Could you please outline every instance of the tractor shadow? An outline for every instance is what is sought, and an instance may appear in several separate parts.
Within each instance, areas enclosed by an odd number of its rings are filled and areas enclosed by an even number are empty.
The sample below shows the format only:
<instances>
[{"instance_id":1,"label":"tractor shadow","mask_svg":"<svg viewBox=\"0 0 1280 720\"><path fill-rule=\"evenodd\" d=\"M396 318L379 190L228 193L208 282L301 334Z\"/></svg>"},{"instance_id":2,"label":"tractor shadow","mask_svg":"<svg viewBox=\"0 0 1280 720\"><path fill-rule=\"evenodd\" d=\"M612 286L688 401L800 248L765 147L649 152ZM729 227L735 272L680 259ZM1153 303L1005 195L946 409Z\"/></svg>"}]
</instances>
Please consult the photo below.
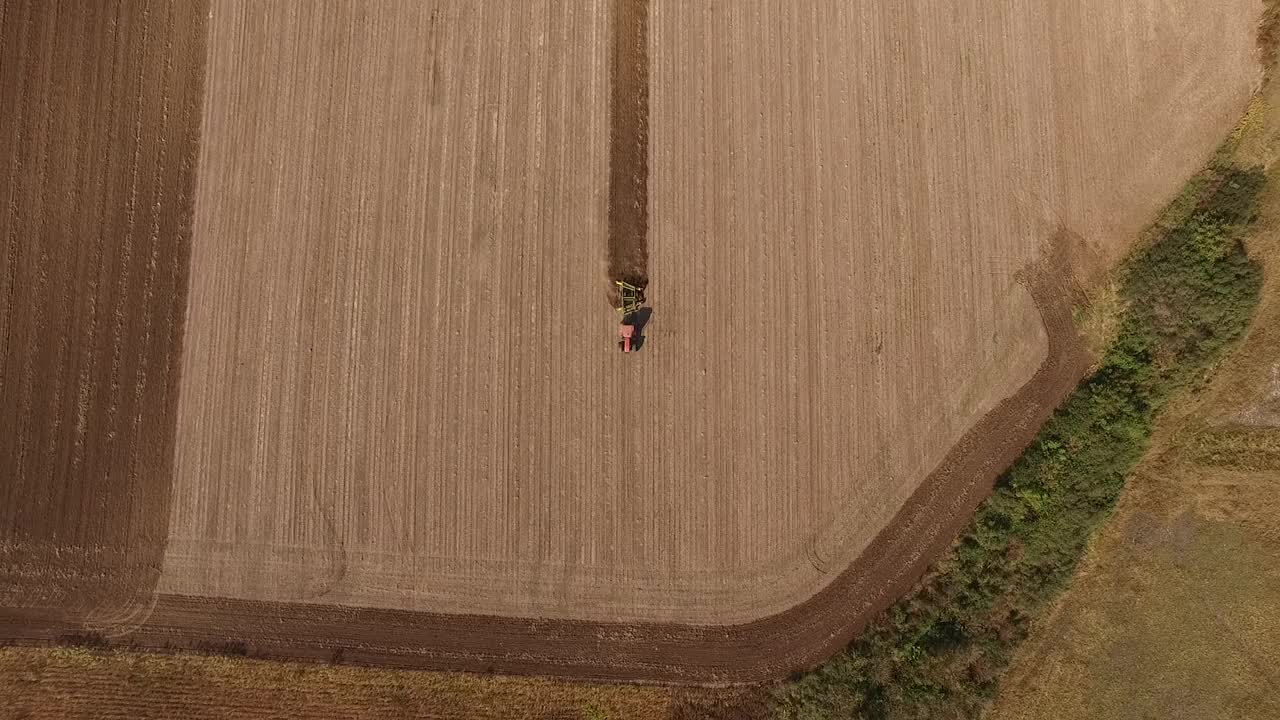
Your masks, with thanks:
<instances>
[{"instance_id":1,"label":"tractor shadow","mask_svg":"<svg viewBox=\"0 0 1280 720\"><path fill-rule=\"evenodd\" d=\"M645 329L651 318L653 313L650 307L641 307L632 316L632 322L635 328L635 336L633 339L633 351L640 351L643 347L645 343Z\"/></svg>"}]
</instances>

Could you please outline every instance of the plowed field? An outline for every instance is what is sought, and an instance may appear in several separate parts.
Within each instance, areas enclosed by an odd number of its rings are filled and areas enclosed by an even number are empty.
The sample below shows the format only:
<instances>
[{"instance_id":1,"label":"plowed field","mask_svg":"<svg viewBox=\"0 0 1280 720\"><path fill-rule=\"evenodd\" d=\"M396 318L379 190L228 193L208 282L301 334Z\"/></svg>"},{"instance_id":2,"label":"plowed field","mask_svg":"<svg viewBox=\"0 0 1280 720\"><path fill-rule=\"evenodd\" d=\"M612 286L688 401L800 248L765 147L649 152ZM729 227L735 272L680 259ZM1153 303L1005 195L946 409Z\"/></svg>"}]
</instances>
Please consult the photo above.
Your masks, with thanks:
<instances>
[{"instance_id":1,"label":"plowed field","mask_svg":"<svg viewBox=\"0 0 1280 720\"><path fill-rule=\"evenodd\" d=\"M202 2L4 0L0 2L0 353L0 606L50 608L94 623L119 624L148 602L158 577L167 529L177 387L177 354L183 326L204 47Z\"/></svg>"},{"instance_id":2,"label":"plowed field","mask_svg":"<svg viewBox=\"0 0 1280 720\"><path fill-rule=\"evenodd\" d=\"M641 355L623 358L610 343L612 311L600 298L608 179L611 5L601 2L314 5L219 2L212 21L189 335L184 358L172 532L162 589L172 593L437 611L608 620L737 623L780 612L815 593L860 554L974 421L1029 381L1047 353L1040 315L1017 277L1063 228L1093 251L1114 258L1232 122L1255 80L1250 19L1197 3L1150 23L1137 7L1101 1L1048 11L1024 2L935 17L910 4L770 3L697 7L658 2L651 9L651 340Z\"/></svg>"},{"instance_id":3,"label":"plowed field","mask_svg":"<svg viewBox=\"0 0 1280 720\"><path fill-rule=\"evenodd\" d=\"M1236 120L1260 74L1253 52L1258 0L1010 1L944 8L925 2L614 3L603 0L294 3L217 0L209 10L202 97L165 94L196 87L200 70L176 24L185 5L140 5L139 50L122 51L124 99L104 113L123 130L81 137L109 83L75 94L49 68L101 71L100 46L72 41L98 25L47 20L72 6L6 1L2 10L4 96L27 110L6 115L6 226L3 409L23 430L4 447L3 466L21 480L6 485L5 553L69 546L90 524L49 488L97 487L101 522L130 517L111 544L151 573L165 556L151 613L121 622L132 643L365 662L673 680L760 680L817 661L914 580L1084 370L1069 314L1074 282L1110 265ZM77 157L121 144L126 171L101 182L113 224L82 222L111 243L100 257L52 231L87 211ZM654 311L642 353L618 354L606 279L642 265ZM81 435L107 445L108 479L73 465ZM40 612L17 635L46 640L76 625ZM194 118L177 119L202 103L200 165L192 170ZM134 41L133 25L104 23L110 42ZM25 524L46 514L69 529L36 533ZM192 171L197 179L191 230L185 226ZM160 17L176 27L147 44ZM183 291L190 231L189 298Z\"/></svg>"}]
</instances>

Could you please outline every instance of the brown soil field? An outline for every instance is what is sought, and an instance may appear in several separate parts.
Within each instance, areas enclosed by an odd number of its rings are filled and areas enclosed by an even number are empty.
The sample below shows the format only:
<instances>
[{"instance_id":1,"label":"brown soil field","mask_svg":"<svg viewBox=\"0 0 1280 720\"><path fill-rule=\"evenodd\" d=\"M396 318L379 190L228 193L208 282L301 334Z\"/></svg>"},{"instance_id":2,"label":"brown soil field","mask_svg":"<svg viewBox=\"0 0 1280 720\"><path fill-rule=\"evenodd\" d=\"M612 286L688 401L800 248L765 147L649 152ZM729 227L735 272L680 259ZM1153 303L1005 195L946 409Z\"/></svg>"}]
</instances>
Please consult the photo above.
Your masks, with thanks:
<instances>
[{"instance_id":1,"label":"brown soil field","mask_svg":"<svg viewBox=\"0 0 1280 720\"><path fill-rule=\"evenodd\" d=\"M158 592L146 617L121 619L130 644L343 662L680 682L745 682L777 677L821 660L917 579L1087 365L1072 324L1073 276L1087 282L1112 263L1238 118L1260 74L1253 49L1257 1L1006 2L942 11L921 2L652 3L645 18L602 1L274 3L219 0L210 9L187 306L175 427L145 438L170 437L174 472L167 517L127 493L122 502L168 532ZM654 317L643 353L622 357L613 345L616 313L598 297L619 238L645 233ZM618 116L615 77L635 68L610 40L647 35L647 116ZM82 629L56 604L28 607L2 634L26 642L51 642ZM638 147L647 140L647 173L609 166ZM6 261L6 276L30 283L46 276Z\"/></svg>"},{"instance_id":2,"label":"brown soil field","mask_svg":"<svg viewBox=\"0 0 1280 720\"><path fill-rule=\"evenodd\" d=\"M4 257L0 272L0 589L0 606L57 608L64 616L115 627L147 603L158 577L167 530L177 388L177 363L184 316L204 49L203 2L2 0L0 6L0 226Z\"/></svg>"},{"instance_id":3,"label":"brown soil field","mask_svg":"<svg viewBox=\"0 0 1280 720\"><path fill-rule=\"evenodd\" d=\"M929 559L946 547L987 492L997 473L1011 463L1083 371L1088 359L1080 352L1072 324L1069 288L1061 283L1067 276L1060 261L1033 268L1024 281L1040 309L1049 340L1047 358L1031 380L987 415L958 442L866 552L818 594L783 613L736 626L531 619L405 611L304 602L271 602L161 594L145 623L132 629L127 642L137 646L395 667L449 669L508 674L555 674L595 680L644 680L677 683L759 682L813 665L845 644L864 623L911 586ZM45 635L27 635L28 640L50 640L69 630L47 622L33 622Z\"/></svg>"},{"instance_id":4,"label":"brown soil field","mask_svg":"<svg viewBox=\"0 0 1280 720\"><path fill-rule=\"evenodd\" d=\"M1258 77L1251 1L1235 15L1199 3L1124 6L1098 0L1068 9L1018 2L957 16L924 17L916 8L819 2L735 8L654 3L649 10L650 103L649 258L655 318L643 357L621 357L612 344L613 311L597 297L607 219L611 4L564 0L544 7L526 3L217 4L212 13L188 333L184 354L171 531L161 592L176 595L573 620L734 624L785 612L816 593L861 555L974 423L1029 382L1045 359L1049 340L1031 296L1017 279L1059 232L1079 239L1078 262L1088 270L1116 258L1238 117Z\"/></svg>"}]
</instances>

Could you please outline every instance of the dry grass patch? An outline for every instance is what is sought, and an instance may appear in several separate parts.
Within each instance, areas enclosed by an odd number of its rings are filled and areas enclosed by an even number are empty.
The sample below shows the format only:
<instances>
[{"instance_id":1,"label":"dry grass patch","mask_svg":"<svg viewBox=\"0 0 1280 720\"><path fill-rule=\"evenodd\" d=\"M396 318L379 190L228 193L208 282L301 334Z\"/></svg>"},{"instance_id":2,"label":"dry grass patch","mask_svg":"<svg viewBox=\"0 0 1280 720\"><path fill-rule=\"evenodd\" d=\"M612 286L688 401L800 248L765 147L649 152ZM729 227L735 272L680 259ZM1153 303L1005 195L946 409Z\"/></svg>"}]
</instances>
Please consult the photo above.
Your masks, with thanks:
<instances>
[{"instance_id":1,"label":"dry grass patch","mask_svg":"<svg viewBox=\"0 0 1280 720\"><path fill-rule=\"evenodd\" d=\"M1101 358L1107 349L1117 337L1126 305L1118 281L1113 277L1099 284L1098 288L1092 291L1087 304L1077 309L1076 322L1081 339L1090 355L1095 358Z\"/></svg>"},{"instance_id":2,"label":"dry grass patch","mask_svg":"<svg viewBox=\"0 0 1280 720\"><path fill-rule=\"evenodd\" d=\"M655 720L668 717L673 702L668 689L632 686L597 686L532 679L298 664L193 655L171 655L67 649L0 648L0 718L54 719L153 718L436 718L490 720Z\"/></svg>"}]
</instances>

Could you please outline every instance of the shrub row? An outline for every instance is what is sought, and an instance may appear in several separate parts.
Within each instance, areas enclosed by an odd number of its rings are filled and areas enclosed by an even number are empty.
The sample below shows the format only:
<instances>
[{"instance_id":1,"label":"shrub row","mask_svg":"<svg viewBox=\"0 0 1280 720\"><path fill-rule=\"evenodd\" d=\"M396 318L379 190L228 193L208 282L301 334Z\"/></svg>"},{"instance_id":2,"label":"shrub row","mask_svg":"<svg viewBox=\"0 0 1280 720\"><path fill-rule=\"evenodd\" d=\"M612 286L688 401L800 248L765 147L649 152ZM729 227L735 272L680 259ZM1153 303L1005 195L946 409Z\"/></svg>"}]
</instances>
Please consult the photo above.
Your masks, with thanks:
<instances>
[{"instance_id":1,"label":"shrub row","mask_svg":"<svg viewBox=\"0 0 1280 720\"><path fill-rule=\"evenodd\" d=\"M932 719L974 717L991 698L1017 644L1027 636L1030 623L1067 585L1090 537L1116 503L1126 477L1147 448L1155 417L1173 394L1201 381L1229 344L1241 336L1260 295L1261 271L1248 257L1240 240L1257 215L1257 204L1266 179L1261 170L1225 166L1203 171L1192 184L1191 206L1179 212L1183 219L1162 231L1156 241L1132 256L1121 270L1124 307L1117 335L1094 373L1082 382L1019 460L1002 477L965 532L912 594L895 604L843 653L822 667L783 686L775 695L777 715L786 718L927 718Z\"/></svg>"}]
</instances>

